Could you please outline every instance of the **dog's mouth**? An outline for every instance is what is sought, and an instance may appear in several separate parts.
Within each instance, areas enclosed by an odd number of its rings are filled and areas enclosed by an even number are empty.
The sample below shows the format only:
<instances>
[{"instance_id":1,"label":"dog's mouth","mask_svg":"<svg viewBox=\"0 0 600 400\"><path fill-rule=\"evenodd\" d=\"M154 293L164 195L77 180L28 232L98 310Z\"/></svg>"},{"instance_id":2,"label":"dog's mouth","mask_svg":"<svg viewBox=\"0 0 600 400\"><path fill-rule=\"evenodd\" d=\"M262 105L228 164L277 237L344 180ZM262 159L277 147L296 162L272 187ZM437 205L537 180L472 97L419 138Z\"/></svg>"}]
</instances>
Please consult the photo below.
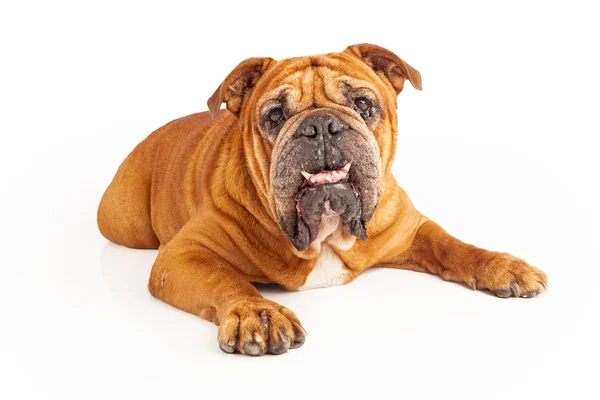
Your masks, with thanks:
<instances>
[{"instance_id":1,"label":"dog's mouth","mask_svg":"<svg viewBox=\"0 0 600 400\"><path fill-rule=\"evenodd\" d=\"M343 168L332 170L324 170L314 173L310 173L304 170L300 172L305 179L295 197L296 207L297 234L290 237L291 241L298 250L306 249L317 236L322 216L333 215L339 215L345 231L361 239L366 240L365 220L361 219L361 212L362 206L360 190L352 182L350 174L351 163L347 163Z\"/></svg>"},{"instance_id":2,"label":"dog's mouth","mask_svg":"<svg viewBox=\"0 0 600 400\"><path fill-rule=\"evenodd\" d=\"M348 180L351 163L352 162L348 162L343 168L336 170L323 170L317 173L312 174L304 170L300 172L305 179L302 188L309 186L321 185L322 184L344 182Z\"/></svg>"},{"instance_id":3,"label":"dog's mouth","mask_svg":"<svg viewBox=\"0 0 600 400\"><path fill-rule=\"evenodd\" d=\"M313 187L324 185L331 185L341 183L347 183L349 178L349 173L351 165L351 161L342 168L337 170L321 170L320 172L312 174L304 170L300 172L305 179L301 186L300 190L296 197L296 209L299 217L302 216L301 200ZM327 215L336 214L336 210L331 207L331 200L325 197L322 202L322 215ZM350 183L349 188L353 189L353 187Z\"/></svg>"}]
</instances>

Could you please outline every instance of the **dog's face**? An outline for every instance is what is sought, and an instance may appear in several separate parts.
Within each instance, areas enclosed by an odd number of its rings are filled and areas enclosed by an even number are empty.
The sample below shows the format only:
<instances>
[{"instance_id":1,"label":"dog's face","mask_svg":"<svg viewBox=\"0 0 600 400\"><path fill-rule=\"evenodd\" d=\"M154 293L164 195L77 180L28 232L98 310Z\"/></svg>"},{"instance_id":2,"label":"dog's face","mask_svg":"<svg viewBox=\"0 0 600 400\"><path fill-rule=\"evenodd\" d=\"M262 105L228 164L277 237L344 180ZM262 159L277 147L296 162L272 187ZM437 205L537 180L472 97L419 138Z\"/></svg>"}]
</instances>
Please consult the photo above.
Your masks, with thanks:
<instances>
[{"instance_id":1,"label":"dog's face","mask_svg":"<svg viewBox=\"0 0 600 400\"><path fill-rule=\"evenodd\" d=\"M266 192L270 206L280 226L296 249L305 250L317 238L323 215L339 215L344 231L363 240L367 238L366 224L371 219L383 191L383 177L391 165L396 141L396 98L407 78L417 89L421 89L420 74L392 53L377 46L364 44L350 47L343 52L277 61L258 58L244 61L230 74L208 102L213 116L223 101L229 110L240 117L245 135L249 135L245 143L251 167Z\"/></svg>"}]
</instances>

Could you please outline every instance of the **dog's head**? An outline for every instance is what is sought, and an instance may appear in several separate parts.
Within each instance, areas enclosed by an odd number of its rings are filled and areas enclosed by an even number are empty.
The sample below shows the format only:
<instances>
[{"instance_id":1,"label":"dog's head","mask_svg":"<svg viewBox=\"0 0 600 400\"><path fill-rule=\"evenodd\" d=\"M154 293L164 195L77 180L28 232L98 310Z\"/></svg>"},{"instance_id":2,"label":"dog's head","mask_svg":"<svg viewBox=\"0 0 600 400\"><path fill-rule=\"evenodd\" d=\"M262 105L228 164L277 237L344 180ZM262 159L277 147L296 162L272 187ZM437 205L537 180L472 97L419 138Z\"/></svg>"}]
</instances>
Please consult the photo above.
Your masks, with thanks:
<instances>
[{"instance_id":1,"label":"dog's head","mask_svg":"<svg viewBox=\"0 0 600 400\"><path fill-rule=\"evenodd\" d=\"M374 45L362 44L348 47L344 52L275 61L269 58L254 58L243 61L227 77L208 101L209 109L214 116L224 101L229 111L240 117L248 161L253 176L258 178L259 189L264 192L275 218L296 249L305 250L317 237L323 215L339 215L345 234L367 239L366 224L371 218L383 192L383 178L391 166L396 145L397 124L396 113L396 97L402 90L406 79L417 89L421 89L420 73L388 50Z\"/></svg>"}]
</instances>

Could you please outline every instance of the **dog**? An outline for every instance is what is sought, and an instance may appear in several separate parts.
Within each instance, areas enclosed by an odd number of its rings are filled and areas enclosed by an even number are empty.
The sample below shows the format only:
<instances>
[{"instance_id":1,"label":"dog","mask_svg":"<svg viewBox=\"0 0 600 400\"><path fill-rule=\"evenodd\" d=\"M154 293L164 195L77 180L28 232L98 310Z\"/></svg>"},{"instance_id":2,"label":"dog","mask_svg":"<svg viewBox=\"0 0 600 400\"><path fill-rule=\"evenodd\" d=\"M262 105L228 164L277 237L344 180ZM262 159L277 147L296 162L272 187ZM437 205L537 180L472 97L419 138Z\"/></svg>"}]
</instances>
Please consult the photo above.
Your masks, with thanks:
<instances>
[{"instance_id":1,"label":"dog","mask_svg":"<svg viewBox=\"0 0 600 400\"><path fill-rule=\"evenodd\" d=\"M507 253L491 252L459 241L416 209L390 173L397 141L396 99L408 80L415 89L422 90L421 74L389 50L370 44L357 44L337 53L288 59L248 58L235 67L208 100L208 111L176 119L152 133L125 158L103 196L98 209L98 227L105 239L131 248L160 249L149 278L149 291L154 297L218 325L218 343L223 352L252 355L281 354L303 345L307 334L296 315L287 308L263 298L251 282L276 284L293 291L347 284L368 268L376 266L436 273L445 280L463 282L474 289L488 290L500 297L532 297L547 290L547 277L542 271Z\"/></svg>"}]
</instances>

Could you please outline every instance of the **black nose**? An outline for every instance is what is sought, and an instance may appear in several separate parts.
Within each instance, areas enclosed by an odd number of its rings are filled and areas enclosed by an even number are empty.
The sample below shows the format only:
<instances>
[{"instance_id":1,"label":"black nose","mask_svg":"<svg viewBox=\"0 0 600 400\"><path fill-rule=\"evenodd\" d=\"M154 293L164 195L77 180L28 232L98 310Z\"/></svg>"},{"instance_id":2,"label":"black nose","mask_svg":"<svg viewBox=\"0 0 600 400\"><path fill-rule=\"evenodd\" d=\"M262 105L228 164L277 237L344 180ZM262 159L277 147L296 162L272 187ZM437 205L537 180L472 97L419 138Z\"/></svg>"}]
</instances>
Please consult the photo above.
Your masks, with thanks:
<instances>
[{"instance_id":1,"label":"black nose","mask_svg":"<svg viewBox=\"0 0 600 400\"><path fill-rule=\"evenodd\" d=\"M338 117L330 113L322 112L318 112L306 117L296 132L297 136L320 137L326 140L327 139L332 136L338 135L348 129L348 126Z\"/></svg>"}]
</instances>

